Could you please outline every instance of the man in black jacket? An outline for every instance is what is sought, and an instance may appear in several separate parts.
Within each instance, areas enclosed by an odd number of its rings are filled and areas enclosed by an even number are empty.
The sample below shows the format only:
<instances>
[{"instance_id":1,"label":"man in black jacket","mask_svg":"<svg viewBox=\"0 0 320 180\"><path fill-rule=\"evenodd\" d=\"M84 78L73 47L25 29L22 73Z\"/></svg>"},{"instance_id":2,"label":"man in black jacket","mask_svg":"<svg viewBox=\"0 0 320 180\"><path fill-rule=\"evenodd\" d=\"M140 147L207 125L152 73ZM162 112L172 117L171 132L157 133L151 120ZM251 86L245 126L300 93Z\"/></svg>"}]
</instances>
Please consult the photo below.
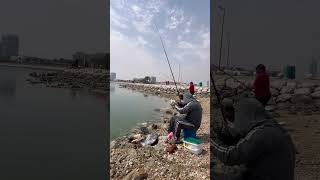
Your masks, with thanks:
<instances>
[{"instance_id":1,"label":"man in black jacket","mask_svg":"<svg viewBox=\"0 0 320 180\"><path fill-rule=\"evenodd\" d=\"M263 106L254 98L249 98L241 98L235 106L235 117L234 122L229 125L228 132L234 137L240 137L240 140L235 145L225 146L219 144L212 140L213 154L226 165L245 165L247 170L243 175L243 179L248 180L294 180L295 154L295 149L293 143L289 134L274 120L266 113Z\"/></svg>"}]
</instances>

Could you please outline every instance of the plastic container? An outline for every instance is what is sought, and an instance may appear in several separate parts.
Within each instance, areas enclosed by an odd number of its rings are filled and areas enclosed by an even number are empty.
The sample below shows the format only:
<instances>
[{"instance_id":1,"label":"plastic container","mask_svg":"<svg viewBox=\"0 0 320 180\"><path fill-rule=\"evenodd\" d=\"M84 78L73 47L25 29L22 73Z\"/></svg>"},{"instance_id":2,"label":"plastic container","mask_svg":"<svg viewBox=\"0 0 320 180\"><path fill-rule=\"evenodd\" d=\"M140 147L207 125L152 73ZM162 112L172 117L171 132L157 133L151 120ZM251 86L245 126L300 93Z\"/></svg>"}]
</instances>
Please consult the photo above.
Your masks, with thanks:
<instances>
[{"instance_id":1,"label":"plastic container","mask_svg":"<svg viewBox=\"0 0 320 180\"><path fill-rule=\"evenodd\" d=\"M184 129L183 131L183 135L185 139L190 138L196 138L196 131L192 130L188 130Z\"/></svg>"},{"instance_id":2,"label":"plastic container","mask_svg":"<svg viewBox=\"0 0 320 180\"><path fill-rule=\"evenodd\" d=\"M188 139L184 139L183 144L184 148L193 153L197 155L201 154L203 149L202 148L202 142L200 140L193 138L186 138Z\"/></svg>"},{"instance_id":3,"label":"plastic container","mask_svg":"<svg viewBox=\"0 0 320 180\"><path fill-rule=\"evenodd\" d=\"M295 73L296 69L295 66L287 66L285 71L286 73L285 74L286 78L291 79L295 79Z\"/></svg>"}]
</instances>

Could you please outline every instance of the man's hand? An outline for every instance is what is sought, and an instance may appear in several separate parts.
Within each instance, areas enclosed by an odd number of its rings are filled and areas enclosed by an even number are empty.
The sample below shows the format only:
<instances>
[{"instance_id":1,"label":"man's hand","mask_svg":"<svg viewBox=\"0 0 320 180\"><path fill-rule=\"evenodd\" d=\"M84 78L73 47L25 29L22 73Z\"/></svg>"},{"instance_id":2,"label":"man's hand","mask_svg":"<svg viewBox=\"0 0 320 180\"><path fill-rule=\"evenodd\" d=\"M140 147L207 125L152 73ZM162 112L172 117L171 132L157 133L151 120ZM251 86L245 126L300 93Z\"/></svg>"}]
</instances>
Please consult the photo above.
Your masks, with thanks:
<instances>
[{"instance_id":1,"label":"man's hand","mask_svg":"<svg viewBox=\"0 0 320 180\"><path fill-rule=\"evenodd\" d=\"M170 101L170 105L173 106L177 105L177 102L175 100L171 99Z\"/></svg>"}]
</instances>

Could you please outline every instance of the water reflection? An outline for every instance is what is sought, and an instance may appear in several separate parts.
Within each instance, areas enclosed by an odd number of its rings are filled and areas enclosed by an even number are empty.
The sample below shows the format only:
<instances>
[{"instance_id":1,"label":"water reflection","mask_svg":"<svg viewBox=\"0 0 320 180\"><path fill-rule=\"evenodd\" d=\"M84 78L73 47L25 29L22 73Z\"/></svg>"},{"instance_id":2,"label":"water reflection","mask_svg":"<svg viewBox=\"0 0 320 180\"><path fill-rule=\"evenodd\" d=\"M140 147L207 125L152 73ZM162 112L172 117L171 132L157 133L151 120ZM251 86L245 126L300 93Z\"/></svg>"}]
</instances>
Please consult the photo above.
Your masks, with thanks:
<instances>
[{"instance_id":1,"label":"water reflection","mask_svg":"<svg viewBox=\"0 0 320 180\"><path fill-rule=\"evenodd\" d=\"M74 90L70 90L70 95L72 99L73 100L74 100L78 99L80 95L79 96L79 92Z\"/></svg>"},{"instance_id":2,"label":"water reflection","mask_svg":"<svg viewBox=\"0 0 320 180\"><path fill-rule=\"evenodd\" d=\"M0 80L0 96L5 97L11 98L9 97L15 97L16 93L16 79L12 77L11 78L7 78L1 77Z\"/></svg>"},{"instance_id":3,"label":"water reflection","mask_svg":"<svg viewBox=\"0 0 320 180\"><path fill-rule=\"evenodd\" d=\"M115 92L115 84L114 83L110 83L110 91L111 93Z\"/></svg>"}]
</instances>

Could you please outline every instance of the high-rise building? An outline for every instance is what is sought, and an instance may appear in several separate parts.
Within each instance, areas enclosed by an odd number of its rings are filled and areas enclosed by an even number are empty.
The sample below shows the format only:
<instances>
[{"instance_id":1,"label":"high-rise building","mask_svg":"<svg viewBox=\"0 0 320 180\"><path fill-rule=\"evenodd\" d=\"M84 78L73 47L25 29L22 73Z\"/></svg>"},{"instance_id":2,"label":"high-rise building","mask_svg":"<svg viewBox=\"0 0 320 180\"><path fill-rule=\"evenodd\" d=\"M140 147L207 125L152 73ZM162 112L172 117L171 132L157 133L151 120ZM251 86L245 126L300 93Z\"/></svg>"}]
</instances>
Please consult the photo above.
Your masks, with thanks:
<instances>
[{"instance_id":1,"label":"high-rise building","mask_svg":"<svg viewBox=\"0 0 320 180\"><path fill-rule=\"evenodd\" d=\"M111 72L110 75L110 80L112 81L116 80L116 73Z\"/></svg>"},{"instance_id":2,"label":"high-rise building","mask_svg":"<svg viewBox=\"0 0 320 180\"><path fill-rule=\"evenodd\" d=\"M156 84L156 77L152 76L150 79L150 83L155 84Z\"/></svg>"},{"instance_id":3,"label":"high-rise building","mask_svg":"<svg viewBox=\"0 0 320 180\"><path fill-rule=\"evenodd\" d=\"M19 37L17 35L11 34L6 34L2 36L0 50L0 55L6 57L14 56L18 56L19 54Z\"/></svg>"},{"instance_id":4,"label":"high-rise building","mask_svg":"<svg viewBox=\"0 0 320 180\"><path fill-rule=\"evenodd\" d=\"M318 74L318 63L317 59L313 58L313 59L310 65L309 69L309 73L310 73L312 77L316 77Z\"/></svg>"}]
</instances>

